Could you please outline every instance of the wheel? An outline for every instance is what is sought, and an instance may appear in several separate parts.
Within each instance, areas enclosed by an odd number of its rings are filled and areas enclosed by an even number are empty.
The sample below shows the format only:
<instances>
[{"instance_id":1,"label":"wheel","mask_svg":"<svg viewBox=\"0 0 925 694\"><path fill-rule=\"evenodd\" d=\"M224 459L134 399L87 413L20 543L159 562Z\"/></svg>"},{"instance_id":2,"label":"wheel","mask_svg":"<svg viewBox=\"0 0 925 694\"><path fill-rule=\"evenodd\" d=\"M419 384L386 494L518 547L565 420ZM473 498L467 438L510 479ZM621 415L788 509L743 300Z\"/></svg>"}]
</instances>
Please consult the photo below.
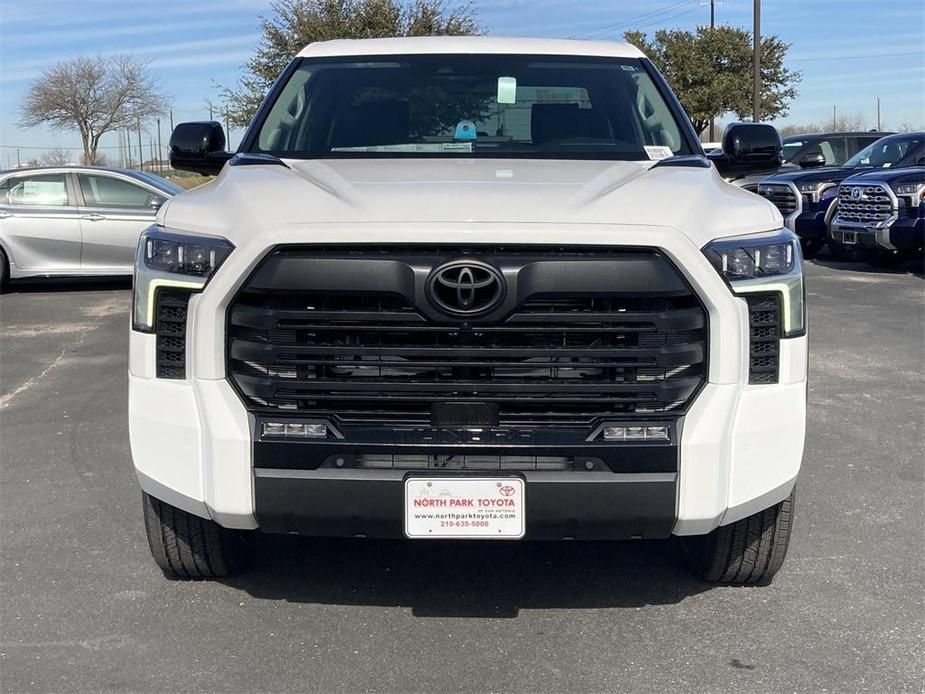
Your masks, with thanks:
<instances>
[{"instance_id":1,"label":"wheel","mask_svg":"<svg viewBox=\"0 0 925 694\"><path fill-rule=\"evenodd\" d=\"M3 250L0 248L0 291L2 291L9 276L9 265L8 260Z\"/></svg>"},{"instance_id":2,"label":"wheel","mask_svg":"<svg viewBox=\"0 0 925 694\"><path fill-rule=\"evenodd\" d=\"M800 240L803 257L808 259L814 257L826 244L826 238L803 239L801 238Z\"/></svg>"},{"instance_id":3,"label":"wheel","mask_svg":"<svg viewBox=\"0 0 925 694\"><path fill-rule=\"evenodd\" d=\"M792 526L794 495L793 491L790 496L779 504L736 522L716 529L708 535L682 538L682 545L687 562L691 570L702 579L709 581L736 584L759 584L769 582L781 567L788 549Z\"/></svg>"},{"instance_id":4,"label":"wheel","mask_svg":"<svg viewBox=\"0 0 925 694\"><path fill-rule=\"evenodd\" d=\"M154 560L168 578L189 579L204 579L231 575L243 565L248 547L243 532L229 530L208 519L204 519L174 507L143 492L143 506L146 531L149 547Z\"/></svg>"}]
</instances>

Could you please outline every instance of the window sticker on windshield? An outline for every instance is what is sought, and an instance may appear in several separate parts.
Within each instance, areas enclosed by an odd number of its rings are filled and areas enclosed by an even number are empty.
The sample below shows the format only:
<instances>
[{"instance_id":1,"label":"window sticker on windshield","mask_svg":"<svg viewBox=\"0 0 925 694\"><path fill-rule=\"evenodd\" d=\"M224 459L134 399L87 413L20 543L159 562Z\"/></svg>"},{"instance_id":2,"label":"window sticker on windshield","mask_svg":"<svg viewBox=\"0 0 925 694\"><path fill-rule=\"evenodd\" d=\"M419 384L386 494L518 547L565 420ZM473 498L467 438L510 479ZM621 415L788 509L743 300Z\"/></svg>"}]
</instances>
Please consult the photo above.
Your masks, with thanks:
<instances>
[{"instance_id":1,"label":"window sticker on windshield","mask_svg":"<svg viewBox=\"0 0 925 694\"><path fill-rule=\"evenodd\" d=\"M644 146L644 149L647 155L650 160L659 160L668 158L674 156L673 151L668 146Z\"/></svg>"},{"instance_id":2,"label":"window sticker on windshield","mask_svg":"<svg viewBox=\"0 0 925 694\"><path fill-rule=\"evenodd\" d=\"M497 99L497 104L516 104L516 99L517 83L515 77L502 76L498 78Z\"/></svg>"},{"instance_id":3,"label":"window sticker on windshield","mask_svg":"<svg viewBox=\"0 0 925 694\"><path fill-rule=\"evenodd\" d=\"M462 120L457 124L455 132L454 139L459 140L475 140L477 137L476 127L473 121L469 120Z\"/></svg>"},{"instance_id":4,"label":"window sticker on windshield","mask_svg":"<svg viewBox=\"0 0 925 694\"><path fill-rule=\"evenodd\" d=\"M625 64L620 66L623 71L634 72L638 69L634 66L630 65L625 65Z\"/></svg>"}]
</instances>

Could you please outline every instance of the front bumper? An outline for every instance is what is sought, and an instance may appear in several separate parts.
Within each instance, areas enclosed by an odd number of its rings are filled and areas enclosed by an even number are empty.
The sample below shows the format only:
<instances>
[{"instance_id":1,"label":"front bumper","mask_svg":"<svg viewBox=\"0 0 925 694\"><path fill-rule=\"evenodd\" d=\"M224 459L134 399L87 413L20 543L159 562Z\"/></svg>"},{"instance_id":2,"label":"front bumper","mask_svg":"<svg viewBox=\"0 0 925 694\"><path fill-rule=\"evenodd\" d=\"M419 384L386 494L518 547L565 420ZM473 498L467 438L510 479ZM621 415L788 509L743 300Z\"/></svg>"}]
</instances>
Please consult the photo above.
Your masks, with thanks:
<instances>
[{"instance_id":1,"label":"front bumper","mask_svg":"<svg viewBox=\"0 0 925 694\"><path fill-rule=\"evenodd\" d=\"M836 220L832 225L830 235L834 240L847 245L856 245L862 248L907 251L917 251L925 248L925 219L921 216L914 217L906 216L897 219L891 223L876 227L866 227L861 225L840 223Z\"/></svg>"},{"instance_id":2,"label":"front bumper","mask_svg":"<svg viewBox=\"0 0 925 694\"><path fill-rule=\"evenodd\" d=\"M570 475L548 472L523 472L507 476L522 476L526 485L526 539L541 540L577 539L590 540L668 537L675 522L676 473L616 474L605 472ZM338 537L398 538L403 536L404 480L415 473L396 470L367 470L361 471L256 469L255 474L255 514L259 528L266 532Z\"/></svg>"},{"instance_id":3,"label":"front bumper","mask_svg":"<svg viewBox=\"0 0 925 694\"><path fill-rule=\"evenodd\" d=\"M701 534L771 506L789 495L800 468L805 434L807 337L781 340L779 384L748 385L748 310L745 300L732 294L699 250L672 230L652 227L618 231L621 245L655 246L670 255L700 296L709 314L709 379L676 426L678 432L671 468L620 470L620 466L581 472L515 472L526 479L528 538L614 538ZM189 304L186 380L155 379L156 341L153 335L132 332L130 340L129 415L133 460L143 489L168 503L231 528L333 535L402 536L401 486L406 472L299 468L291 455L255 454L256 422L225 377L225 315L238 283L247 276L266 250L241 247L227 260L203 294L194 295ZM588 244L614 244L615 232L610 226L592 230L585 226L573 230ZM534 233L536 243L549 242L571 232L560 228ZM265 244L297 242L305 236L295 233L262 240ZM498 232L485 228L484 237L496 242Z\"/></svg>"},{"instance_id":4,"label":"front bumper","mask_svg":"<svg viewBox=\"0 0 925 694\"><path fill-rule=\"evenodd\" d=\"M826 237L827 221L827 210L822 210L810 209L804 208L802 212L797 216L789 220L791 230L802 239L823 239Z\"/></svg>"}]
</instances>

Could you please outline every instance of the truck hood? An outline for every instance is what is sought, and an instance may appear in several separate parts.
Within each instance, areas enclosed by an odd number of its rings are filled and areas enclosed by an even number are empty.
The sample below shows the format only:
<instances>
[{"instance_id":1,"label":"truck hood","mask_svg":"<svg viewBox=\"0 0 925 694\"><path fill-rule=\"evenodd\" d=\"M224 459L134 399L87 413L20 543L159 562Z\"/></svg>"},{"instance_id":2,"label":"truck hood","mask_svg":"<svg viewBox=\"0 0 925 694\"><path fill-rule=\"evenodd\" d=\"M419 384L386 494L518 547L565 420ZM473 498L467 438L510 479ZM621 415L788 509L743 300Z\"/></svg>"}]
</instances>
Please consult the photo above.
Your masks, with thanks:
<instances>
[{"instance_id":1,"label":"truck hood","mask_svg":"<svg viewBox=\"0 0 925 694\"><path fill-rule=\"evenodd\" d=\"M333 159L325 160L286 160L286 165L226 165L215 181L172 198L161 210L158 222L172 229L223 236L235 243L236 236L304 226L308 243L316 225L342 225L345 242L363 242L363 223L433 224L435 242L451 241L458 225L511 224L595 224L672 227L701 247L714 238L772 230L782 225L780 214L768 201L724 182L713 168L654 166L654 162L470 159ZM529 242L529 238L499 239L494 241Z\"/></svg>"},{"instance_id":2,"label":"truck hood","mask_svg":"<svg viewBox=\"0 0 925 694\"><path fill-rule=\"evenodd\" d=\"M872 170L868 169L855 173L843 181L846 183L859 183L876 182L887 183L893 185L897 185L909 183L925 183L925 167L905 167L894 169L890 168L876 169Z\"/></svg>"}]
</instances>

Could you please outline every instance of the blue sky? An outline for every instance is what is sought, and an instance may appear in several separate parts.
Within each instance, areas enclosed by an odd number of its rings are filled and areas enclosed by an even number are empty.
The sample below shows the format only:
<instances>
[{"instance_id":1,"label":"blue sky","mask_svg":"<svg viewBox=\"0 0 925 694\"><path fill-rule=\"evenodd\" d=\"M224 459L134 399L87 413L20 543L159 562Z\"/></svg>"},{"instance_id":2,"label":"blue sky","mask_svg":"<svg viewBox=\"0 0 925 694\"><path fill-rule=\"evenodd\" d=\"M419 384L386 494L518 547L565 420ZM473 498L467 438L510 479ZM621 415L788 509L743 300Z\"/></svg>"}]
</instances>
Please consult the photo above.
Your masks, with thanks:
<instances>
[{"instance_id":1,"label":"blue sky","mask_svg":"<svg viewBox=\"0 0 925 694\"><path fill-rule=\"evenodd\" d=\"M19 128L19 106L27 88L51 62L74 56L131 52L151 62L150 67L171 99L174 122L208 117L207 100L218 101L217 84L234 84L259 38L259 15L269 13L268 0L0 0L0 168L16 161L16 146L23 161L53 147L78 148L80 138L74 133ZM897 128L903 123L925 128L925 3L915 0L764 0L762 33L775 34L792 44L787 65L805 74L789 116L778 123L830 122L833 104L841 115L860 115L868 128L876 125L876 98L881 97L883 129ZM480 0L476 5L481 22L490 34L618 39L625 29L638 28L651 32L662 27L692 28L709 21L709 0ZM717 0L717 21L751 29L752 0ZM115 136L103 141L103 147L115 147ZM230 137L235 145L241 133L236 130ZM164 141L167 136L166 118L162 125Z\"/></svg>"}]
</instances>

